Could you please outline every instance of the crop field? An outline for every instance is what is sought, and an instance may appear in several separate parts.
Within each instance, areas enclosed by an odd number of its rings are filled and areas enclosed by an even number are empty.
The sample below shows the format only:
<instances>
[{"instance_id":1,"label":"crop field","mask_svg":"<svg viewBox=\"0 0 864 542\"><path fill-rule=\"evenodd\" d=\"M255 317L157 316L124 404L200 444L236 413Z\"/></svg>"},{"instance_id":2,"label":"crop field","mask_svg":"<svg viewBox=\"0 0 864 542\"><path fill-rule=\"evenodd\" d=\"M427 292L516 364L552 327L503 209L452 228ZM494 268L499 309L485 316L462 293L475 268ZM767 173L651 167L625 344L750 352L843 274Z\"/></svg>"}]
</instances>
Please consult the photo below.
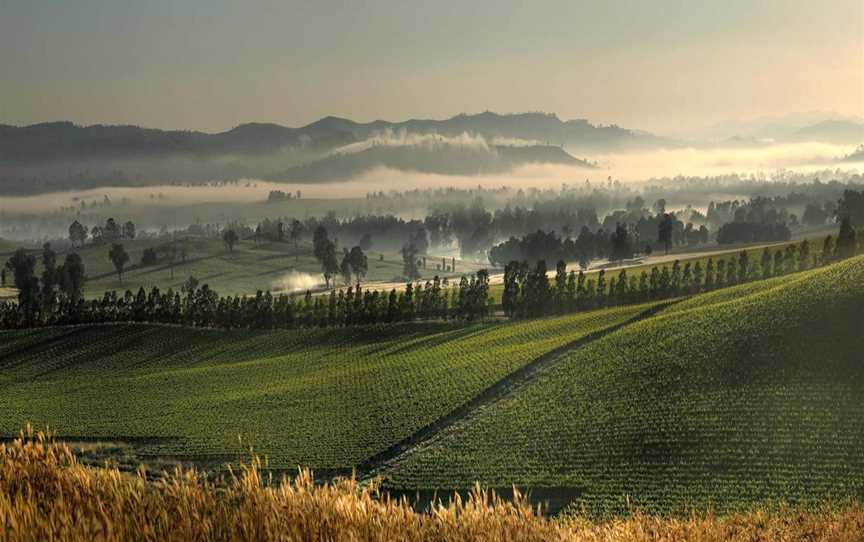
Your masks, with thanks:
<instances>
[{"instance_id":1,"label":"crop field","mask_svg":"<svg viewBox=\"0 0 864 542\"><path fill-rule=\"evenodd\" d=\"M545 353L607 327L622 323L645 311L645 305L528 321L469 325L429 323L319 330L260 332L241 330L229 331L132 324L49 328L0 332L0 432L12 436L28 422L39 428L49 427L60 436L73 439L130 442L144 459L171 457L212 465L248 456L249 447L268 458L272 468L312 467L320 471L349 469L450 412L491 385Z\"/></svg>"},{"instance_id":2,"label":"crop field","mask_svg":"<svg viewBox=\"0 0 864 542\"><path fill-rule=\"evenodd\" d=\"M864 300L864 256L782 279L745 285L694 298L567 353L567 357L518 392L503 397L396 458L383 472L386 485L396 488L466 488L478 481L490 488L516 486L565 492L574 496L574 506L595 514L627 512L631 507L662 513L709 508L722 513L780 499L806 505L864 499L864 380L862 304Z\"/></svg>"}]
</instances>

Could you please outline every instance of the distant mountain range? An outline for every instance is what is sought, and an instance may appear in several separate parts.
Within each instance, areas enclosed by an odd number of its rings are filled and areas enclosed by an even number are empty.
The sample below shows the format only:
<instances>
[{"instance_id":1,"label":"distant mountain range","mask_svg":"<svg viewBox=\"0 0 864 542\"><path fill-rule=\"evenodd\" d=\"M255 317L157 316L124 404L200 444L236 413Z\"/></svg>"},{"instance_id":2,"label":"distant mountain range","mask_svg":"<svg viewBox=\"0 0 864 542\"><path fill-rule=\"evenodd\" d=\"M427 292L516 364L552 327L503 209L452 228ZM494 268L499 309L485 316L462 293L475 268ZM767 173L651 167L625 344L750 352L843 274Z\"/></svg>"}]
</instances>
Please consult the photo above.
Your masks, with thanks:
<instances>
[{"instance_id":1,"label":"distant mountain range","mask_svg":"<svg viewBox=\"0 0 864 542\"><path fill-rule=\"evenodd\" d=\"M844 120L827 120L812 125L803 127L787 138L794 141L814 141L841 144L859 144L864 142L864 121Z\"/></svg>"},{"instance_id":2,"label":"distant mountain range","mask_svg":"<svg viewBox=\"0 0 864 542\"><path fill-rule=\"evenodd\" d=\"M614 126L593 125L586 120L561 121L556 115L537 113L504 115L488 112L475 115L460 115L444 120L409 120L402 122L379 121L360 123L337 117L326 117L299 129L274 124L254 123L244 124L225 132L213 134L193 131L168 131L130 126L116 126L104 125L78 126L70 122L53 122L20 127L0 125L0 164L24 164L37 161L96 159L178 157L209 157L227 155L251 155L270 154L290 148L300 148L315 151L326 151L365 140L383 132L418 134L436 134L447 137L456 137L465 134L483 137L490 141L506 139L532 141L539 144L564 146L588 150L615 148L656 143L661 140L651 135Z\"/></svg>"},{"instance_id":3,"label":"distant mountain range","mask_svg":"<svg viewBox=\"0 0 864 542\"><path fill-rule=\"evenodd\" d=\"M805 141L844 144L855 144L864 143L864 119L855 116L843 115L831 112L815 111L811 112L795 113L776 117L765 117L744 121L725 121L690 135L700 139L722 142L739 143L750 141L768 140L778 142L801 142Z\"/></svg>"},{"instance_id":4,"label":"distant mountain range","mask_svg":"<svg viewBox=\"0 0 864 542\"><path fill-rule=\"evenodd\" d=\"M563 121L551 113L501 114L486 112L472 115L462 114L443 120L414 119L400 122L377 121L365 123L329 116L297 129L269 123L248 123L220 133L103 125L79 126L69 122L52 122L19 127L0 124L0 194L23 194L104 186L139 186L166 183L257 178L295 182L342 181L379 167L408 171L464 175L504 173L527 163L545 163L590 168L592 164L569 153L590 157L599 153L685 146L683 142L613 125L595 125L583 119ZM819 141L856 144L864 142L864 120L832 114L810 113L717 126L717 133L733 134L722 139L704 140L696 146L758 146L773 141Z\"/></svg>"},{"instance_id":5,"label":"distant mountain range","mask_svg":"<svg viewBox=\"0 0 864 542\"><path fill-rule=\"evenodd\" d=\"M196 182L250 177L301 182L315 182L346 179L378 167L445 174L503 173L526 163L565 164L576 167L593 167L587 161L574 158L568 151L587 153L659 146L665 141L653 135L614 126L595 125L585 120L562 121L555 115L541 113L499 114L488 112L474 115L460 115L444 120L377 121L365 123L329 116L298 129L267 123L249 123L221 133L101 125L79 126L69 122L52 122L19 127L0 124L0 192L15 193L112 185L145 185L166 182Z\"/></svg>"}]
</instances>

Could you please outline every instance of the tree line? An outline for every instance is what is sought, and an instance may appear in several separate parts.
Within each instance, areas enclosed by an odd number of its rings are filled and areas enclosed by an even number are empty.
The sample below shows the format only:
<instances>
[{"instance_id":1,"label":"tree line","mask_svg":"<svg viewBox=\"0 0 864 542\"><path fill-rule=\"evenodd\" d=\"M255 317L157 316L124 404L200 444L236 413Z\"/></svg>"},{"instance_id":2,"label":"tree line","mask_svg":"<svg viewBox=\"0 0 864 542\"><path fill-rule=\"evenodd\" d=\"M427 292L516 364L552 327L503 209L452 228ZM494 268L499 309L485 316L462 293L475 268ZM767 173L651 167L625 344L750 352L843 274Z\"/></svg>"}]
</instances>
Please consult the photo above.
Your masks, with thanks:
<instances>
[{"instance_id":1,"label":"tree line","mask_svg":"<svg viewBox=\"0 0 864 542\"><path fill-rule=\"evenodd\" d=\"M588 277L583 270L567 272L564 260L557 262L554 279L550 280L545 259L539 259L533 268L525 261L512 261L505 266L502 306L505 315L512 318L527 318L670 298L703 292L760 279L766 279L820 266L864 252L864 229L856 233L848 218L843 218L837 238L829 235L824 239L821 252L813 251L808 240L775 249L765 248L759 258L744 250L728 257L709 257L704 265L698 260L694 263L675 260L671 266L653 267L638 274L623 269L616 273L607 273L605 269L599 271L595 277Z\"/></svg>"},{"instance_id":2,"label":"tree line","mask_svg":"<svg viewBox=\"0 0 864 542\"><path fill-rule=\"evenodd\" d=\"M315 296L308 290L304 296L257 291L256 296L223 296L191 277L179 291L141 288L136 292L107 292L99 299L85 300L82 293L86 274L79 254L70 253L59 266L56 255L48 243L42 249L42 277L36 276L36 257L19 248L6 263L4 271L11 270L18 293L17 302L0 301L0 328L19 328L69 324L116 322L149 322L220 328L286 329L402 322L418 319L477 320L490 315L489 274L483 269L452 286L437 277L424 283L409 282L402 291L381 292L362 289L361 284ZM502 301L503 312L510 318L533 317L682 296L813 268L864 252L864 230L856 232L848 217L843 217L838 235L826 237L818 253L807 240L778 249L767 248L757 257L746 251L727 257L709 258L705 264L679 261L636 274L623 269L616 274L602 270L594 277L588 277L583 270L567 272L565 261L558 262L554 279L550 282L545 260L540 258L532 269L526 261L511 261L505 268Z\"/></svg>"},{"instance_id":3,"label":"tree line","mask_svg":"<svg viewBox=\"0 0 864 542\"><path fill-rule=\"evenodd\" d=\"M79 248L83 247L89 238L92 244L96 245L106 243L115 243L121 240L131 240L136 238L136 229L135 225L131 220L121 224L113 218L108 218L103 225L95 225L89 229L76 220L71 223L68 229L68 237L72 246Z\"/></svg>"},{"instance_id":4,"label":"tree line","mask_svg":"<svg viewBox=\"0 0 864 542\"><path fill-rule=\"evenodd\" d=\"M35 258L20 250L6 263L14 270L18 302L0 301L0 328L22 328L55 325L120 322L146 322L219 328L288 329L386 323L433 319L477 320L487 316L490 308L488 274L483 269L470 277L463 277L455 287L437 277L423 283L407 283L403 291L364 290L360 284L321 295L274 294L260 291L254 296L221 296L207 285L190 278L178 291L141 288L135 293L128 289L123 295L111 290L98 299L87 300L82 297L84 270L77 254L70 254L63 266L46 268L41 281L35 274Z\"/></svg>"}]
</instances>

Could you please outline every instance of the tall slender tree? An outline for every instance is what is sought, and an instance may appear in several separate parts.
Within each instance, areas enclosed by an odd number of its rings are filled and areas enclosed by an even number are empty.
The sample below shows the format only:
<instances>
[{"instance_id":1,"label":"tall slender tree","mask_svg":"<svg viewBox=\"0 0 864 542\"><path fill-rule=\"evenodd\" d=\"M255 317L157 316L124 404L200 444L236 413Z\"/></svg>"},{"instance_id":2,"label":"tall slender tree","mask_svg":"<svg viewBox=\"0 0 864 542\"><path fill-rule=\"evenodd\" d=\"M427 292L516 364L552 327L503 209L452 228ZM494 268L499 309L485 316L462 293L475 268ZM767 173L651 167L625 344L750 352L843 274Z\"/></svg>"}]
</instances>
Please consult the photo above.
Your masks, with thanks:
<instances>
[{"instance_id":1,"label":"tall slender tree","mask_svg":"<svg viewBox=\"0 0 864 542\"><path fill-rule=\"evenodd\" d=\"M119 279L122 284L122 276L124 269L130 258L123 245L119 243L114 243L109 251L109 259L113 263Z\"/></svg>"}]
</instances>

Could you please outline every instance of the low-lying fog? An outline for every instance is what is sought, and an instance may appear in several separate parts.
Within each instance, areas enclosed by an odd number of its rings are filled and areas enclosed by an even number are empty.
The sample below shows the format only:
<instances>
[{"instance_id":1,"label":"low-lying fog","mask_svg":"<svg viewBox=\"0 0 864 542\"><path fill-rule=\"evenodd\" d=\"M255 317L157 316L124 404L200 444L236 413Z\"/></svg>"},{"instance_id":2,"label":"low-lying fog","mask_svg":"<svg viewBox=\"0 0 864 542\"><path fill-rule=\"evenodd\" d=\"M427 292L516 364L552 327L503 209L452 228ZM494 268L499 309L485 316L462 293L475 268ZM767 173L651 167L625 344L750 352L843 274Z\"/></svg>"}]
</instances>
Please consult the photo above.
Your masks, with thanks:
<instances>
[{"instance_id":1,"label":"low-lying fog","mask_svg":"<svg viewBox=\"0 0 864 542\"><path fill-rule=\"evenodd\" d=\"M160 209L161 213L172 213L171 208L193 206L198 209L210 204L239 204L265 201L270 190L282 190L295 194L300 191L303 199L364 199L367 193L450 187L468 188L479 186L494 188L505 186L516 188L560 188L563 183L605 182L608 177L630 183L656 178L685 176L713 176L734 174L769 178L785 170L802 173L832 171L839 169L864 171L864 163L837 162L837 158L851 153L853 147L818 143L766 144L762 146L731 148L683 148L586 156L570 149L571 154L600 164L598 169L539 164L522 167L506 175L456 176L377 169L349 181L317 183L277 183L245 179L234 182L183 186L110 187L18 197L0 196L0 212L7 217L57 212L63 208L80 208L82 199L90 206L108 197L113 205L122 204L124 211L104 209L102 213L132 214L135 209ZM179 223L234 218L222 208L223 216L178 217ZM407 214L417 210L404 209Z\"/></svg>"}]
</instances>

